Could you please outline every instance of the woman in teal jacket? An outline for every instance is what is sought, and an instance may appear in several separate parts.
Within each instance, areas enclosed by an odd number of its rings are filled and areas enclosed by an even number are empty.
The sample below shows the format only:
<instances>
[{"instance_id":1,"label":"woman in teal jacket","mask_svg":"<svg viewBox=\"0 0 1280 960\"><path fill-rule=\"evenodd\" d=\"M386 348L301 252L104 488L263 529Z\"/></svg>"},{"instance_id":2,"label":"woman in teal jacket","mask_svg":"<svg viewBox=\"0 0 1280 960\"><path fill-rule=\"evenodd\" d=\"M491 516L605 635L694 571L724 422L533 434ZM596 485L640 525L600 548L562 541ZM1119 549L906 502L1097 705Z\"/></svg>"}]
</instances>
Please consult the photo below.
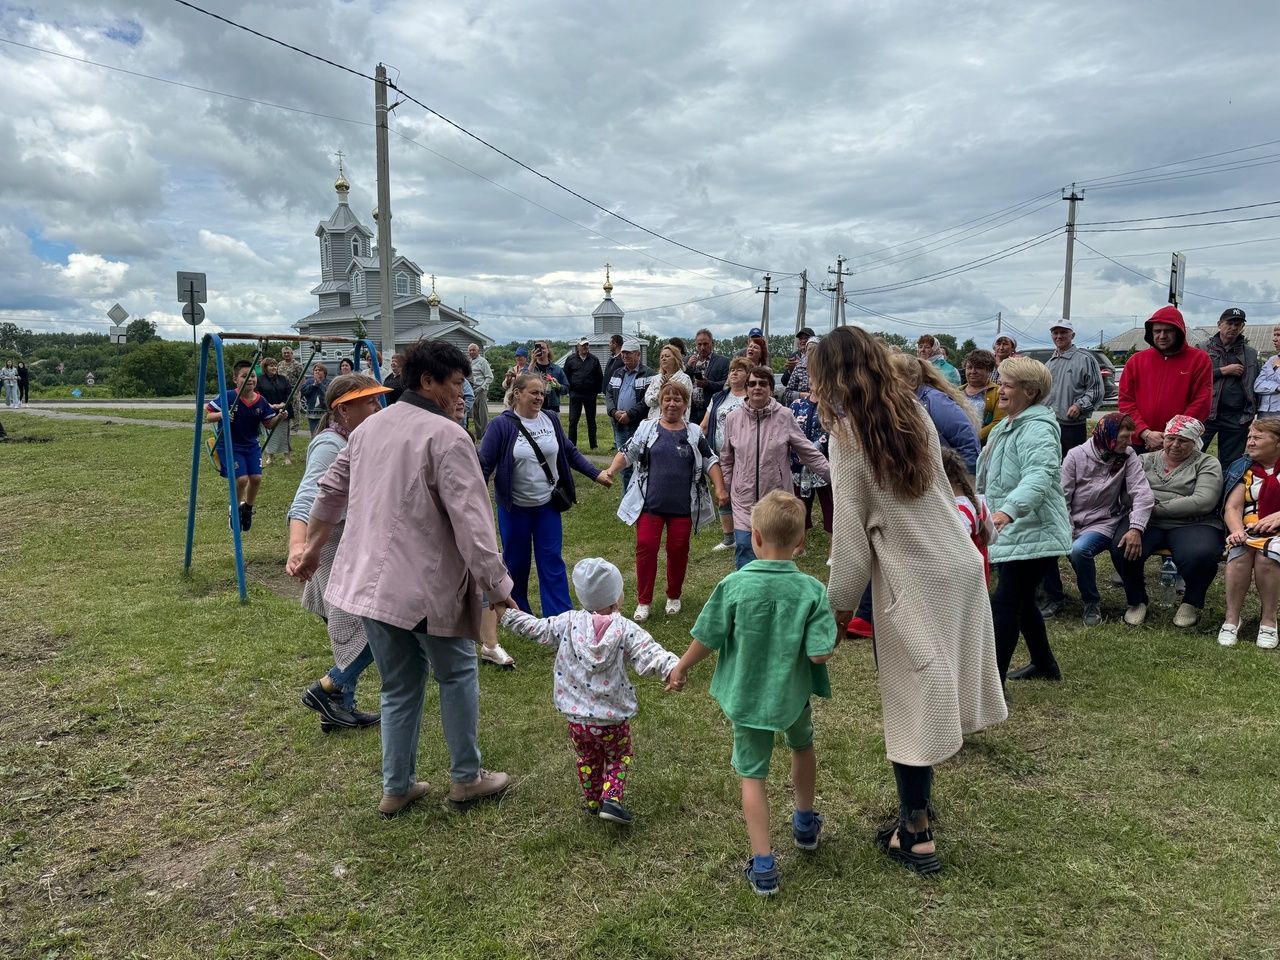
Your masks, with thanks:
<instances>
[{"instance_id":1,"label":"woman in teal jacket","mask_svg":"<svg viewBox=\"0 0 1280 960\"><path fill-rule=\"evenodd\" d=\"M1061 672L1050 647L1044 622L1035 602L1035 592L1049 566L1071 550L1071 526L1060 479L1060 433L1055 415L1044 403L1052 381L1047 368L1037 360L1022 357L1005 359L1000 366L999 407L1005 416L990 433L978 464L978 490L984 494L998 535L990 547L990 559L999 572L992 608L999 673L1004 679L1021 632L1032 660L1029 665L1011 673L1011 679L1061 679Z\"/></svg>"}]
</instances>

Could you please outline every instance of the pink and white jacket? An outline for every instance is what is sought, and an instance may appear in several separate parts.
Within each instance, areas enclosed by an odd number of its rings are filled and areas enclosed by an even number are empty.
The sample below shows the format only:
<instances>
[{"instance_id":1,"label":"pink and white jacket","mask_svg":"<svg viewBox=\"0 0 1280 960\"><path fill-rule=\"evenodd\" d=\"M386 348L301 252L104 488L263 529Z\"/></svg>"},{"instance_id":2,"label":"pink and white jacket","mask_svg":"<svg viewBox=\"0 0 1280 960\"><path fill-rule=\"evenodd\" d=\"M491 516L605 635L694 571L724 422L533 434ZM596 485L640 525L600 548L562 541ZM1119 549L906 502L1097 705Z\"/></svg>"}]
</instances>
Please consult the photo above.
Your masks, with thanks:
<instances>
[{"instance_id":1,"label":"pink and white jacket","mask_svg":"<svg viewBox=\"0 0 1280 960\"><path fill-rule=\"evenodd\" d=\"M725 419L719 454L719 460L725 483L730 493L735 530L751 530L750 516L752 508L765 494L778 489L790 492L793 488L790 455L794 452L801 463L824 480L829 480L829 463L806 436L788 408L771 399L765 408L758 410L746 404L732 411Z\"/></svg>"},{"instance_id":2,"label":"pink and white jacket","mask_svg":"<svg viewBox=\"0 0 1280 960\"><path fill-rule=\"evenodd\" d=\"M546 646L558 647L555 665L554 705L568 720L582 723L615 724L628 720L638 712L636 694L627 674L628 665L638 674L666 677L678 661L678 657L664 649L648 632L618 612L606 618L587 611L572 611L541 620L521 611L509 609L502 618L503 625L514 632Z\"/></svg>"}]
</instances>

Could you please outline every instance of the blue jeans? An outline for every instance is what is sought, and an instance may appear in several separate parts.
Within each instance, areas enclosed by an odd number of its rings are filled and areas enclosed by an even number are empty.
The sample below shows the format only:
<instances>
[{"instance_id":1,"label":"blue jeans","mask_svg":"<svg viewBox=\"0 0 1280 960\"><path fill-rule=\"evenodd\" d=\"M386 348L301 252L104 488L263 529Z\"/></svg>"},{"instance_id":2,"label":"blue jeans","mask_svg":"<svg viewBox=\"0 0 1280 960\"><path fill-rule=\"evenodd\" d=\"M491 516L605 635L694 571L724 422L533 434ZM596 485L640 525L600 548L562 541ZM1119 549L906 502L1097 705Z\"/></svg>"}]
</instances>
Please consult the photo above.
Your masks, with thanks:
<instances>
[{"instance_id":1,"label":"blue jeans","mask_svg":"<svg viewBox=\"0 0 1280 960\"><path fill-rule=\"evenodd\" d=\"M638 424L634 423L623 425L614 420L614 440L617 451L622 451L635 434ZM629 486L633 470L634 469L629 465L623 468L622 475L623 483L622 488L624 493Z\"/></svg>"},{"instance_id":2,"label":"blue jeans","mask_svg":"<svg viewBox=\"0 0 1280 960\"><path fill-rule=\"evenodd\" d=\"M421 631L402 628L369 618L363 619L373 657L382 676L381 711L381 736L383 756L383 792L389 796L404 796L416 780L416 765L426 683L430 673L434 673L440 692L440 713L446 744L451 758L450 775L453 782L472 782L479 774L481 759L478 743L478 662L473 639L454 637L440 637Z\"/></svg>"},{"instance_id":3,"label":"blue jeans","mask_svg":"<svg viewBox=\"0 0 1280 960\"><path fill-rule=\"evenodd\" d=\"M735 529L733 534L734 540L736 570L740 569L750 562L756 559L752 544L752 532L748 530L741 530Z\"/></svg>"},{"instance_id":4,"label":"blue jeans","mask_svg":"<svg viewBox=\"0 0 1280 960\"><path fill-rule=\"evenodd\" d=\"M17 382L10 382L6 381L4 385L5 389L6 406L15 407L19 406L19 390Z\"/></svg>"},{"instance_id":5,"label":"blue jeans","mask_svg":"<svg viewBox=\"0 0 1280 960\"><path fill-rule=\"evenodd\" d=\"M356 705L355 692L358 680L364 671L373 661L373 653L367 644L352 663L344 670L335 666L329 670L328 676L331 682L343 691L343 706L348 710L354 710Z\"/></svg>"},{"instance_id":6,"label":"blue jeans","mask_svg":"<svg viewBox=\"0 0 1280 960\"><path fill-rule=\"evenodd\" d=\"M1074 540L1068 558L1075 573L1082 603L1087 604L1100 603L1101 597L1096 584L1096 569L1094 557L1110 548L1112 537L1098 532L1086 532ZM1064 598L1063 586L1058 566L1056 562L1049 567L1044 579L1044 587L1050 600L1061 602Z\"/></svg>"},{"instance_id":7,"label":"blue jeans","mask_svg":"<svg viewBox=\"0 0 1280 960\"><path fill-rule=\"evenodd\" d=\"M528 598L528 584L532 563L536 560L538 575L542 617L551 617L573 609L569 593L567 572L562 553L562 516L549 505L534 507L513 506L509 509L499 505L497 509L498 527L502 543L503 560L513 580L512 597L522 611L532 613Z\"/></svg>"}]
</instances>

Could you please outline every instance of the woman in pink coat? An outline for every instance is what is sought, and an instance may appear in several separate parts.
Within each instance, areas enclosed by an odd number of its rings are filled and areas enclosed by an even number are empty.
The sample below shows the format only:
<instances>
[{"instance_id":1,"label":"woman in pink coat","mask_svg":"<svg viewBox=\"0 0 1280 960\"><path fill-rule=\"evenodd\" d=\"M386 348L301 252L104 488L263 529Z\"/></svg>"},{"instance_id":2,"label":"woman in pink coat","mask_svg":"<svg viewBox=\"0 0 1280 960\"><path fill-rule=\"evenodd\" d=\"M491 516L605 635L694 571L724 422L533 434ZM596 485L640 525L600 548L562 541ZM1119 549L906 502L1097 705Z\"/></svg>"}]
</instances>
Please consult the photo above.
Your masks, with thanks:
<instances>
[{"instance_id":1,"label":"woman in pink coat","mask_svg":"<svg viewBox=\"0 0 1280 960\"><path fill-rule=\"evenodd\" d=\"M792 491L790 455L794 453L799 461L824 480L830 479L828 461L805 435L789 410L773 398L774 379L770 368L756 365L748 374L746 403L726 416L719 457L724 480L729 489L734 521L735 561L738 569L756 558L751 545L751 510L761 497L773 490Z\"/></svg>"}]
</instances>

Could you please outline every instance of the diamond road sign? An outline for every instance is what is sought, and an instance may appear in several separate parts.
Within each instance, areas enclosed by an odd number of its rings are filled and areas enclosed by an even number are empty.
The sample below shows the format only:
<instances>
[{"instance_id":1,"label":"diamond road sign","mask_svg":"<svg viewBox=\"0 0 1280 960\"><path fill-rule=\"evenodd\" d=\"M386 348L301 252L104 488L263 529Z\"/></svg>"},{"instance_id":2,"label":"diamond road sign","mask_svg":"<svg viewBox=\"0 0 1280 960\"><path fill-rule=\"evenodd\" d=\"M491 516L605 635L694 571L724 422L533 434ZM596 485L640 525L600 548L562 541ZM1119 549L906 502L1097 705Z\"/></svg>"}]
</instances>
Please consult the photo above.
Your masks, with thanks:
<instances>
[{"instance_id":1,"label":"diamond road sign","mask_svg":"<svg viewBox=\"0 0 1280 960\"><path fill-rule=\"evenodd\" d=\"M118 302L107 312L108 318L116 325L121 325L128 318L129 314Z\"/></svg>"},{"instance_id":2,"label":"diamond road sign","mask_svg":"<svg viewBox=\"0 0 1280 960\"><path fill-rule=\"evenodd\" d=\"M179 271L177 275L177 298L179 302L188 302L193 300L199 303L207 302L206 274L202 273Z\"/></svg>"}]
</instances>

